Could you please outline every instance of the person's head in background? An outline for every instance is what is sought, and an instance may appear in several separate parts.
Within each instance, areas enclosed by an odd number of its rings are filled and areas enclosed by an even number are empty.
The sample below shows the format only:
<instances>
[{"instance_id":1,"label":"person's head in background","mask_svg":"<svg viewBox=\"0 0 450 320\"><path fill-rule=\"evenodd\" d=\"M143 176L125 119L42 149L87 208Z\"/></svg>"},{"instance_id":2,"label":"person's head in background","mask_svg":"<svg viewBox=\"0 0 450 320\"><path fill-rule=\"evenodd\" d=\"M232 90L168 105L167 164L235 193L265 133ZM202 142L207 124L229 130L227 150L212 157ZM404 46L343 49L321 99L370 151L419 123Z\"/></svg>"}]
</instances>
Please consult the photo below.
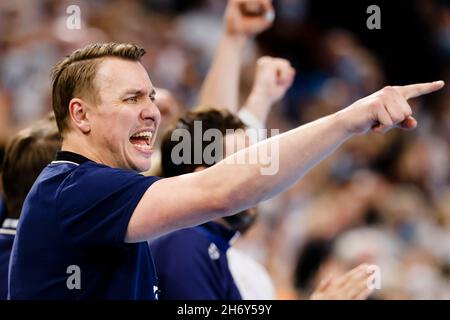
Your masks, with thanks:
<instances>
[{"instance_id":1,"label":"person's head in background","mask_svg":"<svg viewBox=\"0 0 450 320\"><path fill-rule=\"evenodd\" d=\"M294 273L294 285L300 294L306 296L310 295L319 283L319 270L323 264L324 265L332 261L333 240L313 238L306 242L301 250L296 263Z\"/></svg>"},{"instance_id":2,"label":"person's head in background","mask_svg":"<svg viewBox=\"0 0 450 320\"><path fill-rule=\"evenodd\" d=\"M56 152L60 149L61 141L56 124L54 115L50 115L46 118L38 121L28 128L24 129L17 133L7 145L1 172L1 181L6 209L6 218L15 219L19 219L23 203L27 195L33 184L43 169L55 158Z\"/></svg>"},{"instance_id":3,"label":"person's head in background","mask_svg":"<svg viewBox=\"0 0 450 320\"><path fill-rule=\"evenodd\" d=\"M244 133L245 127L244 123L236 116L224 109L205 108L201 108L197 110L188 112L182 117L178 121L174 127L167 131L162 140L161 149L162 170L165 177L170 177L200 171L216 164L203 157L212 141L202 138L203 134L210 129L215 129L220 131L221 135L221 139L220 143L223 147L222 153L225 157L235 152L237 148L248 146L248 139ZM252 208L244 211L232 216L223 218L216 221L235 231L244 232L251 226L256 217L256 209ZM172 155L177 152L179 145L182 140L174 139L173 134L178 129L183 129L189 133L190 139L190 149L192 152L188 155L189 161L182 161L179 165L173 161ZM199 127L200 122L202 131L200 136L195 134ZM231 134L227 134L227 128L237 131ZM202 153L201 157L195 156L195 151ZM194 141L198 137L202 141Z\"/></svg>"},{"instance_id":4,"label":"person's head in background","mask_svg":"<svg viewBox=\"0 0 450 320\"><path fill-rule=\"evenodd\" d=\"M158 87L155 88L156 94L154 103L158 108L161 114L161 120L159 128L160 132L163 133L173 125L175 124L178 119L181 115L183 108L175 97L172 92L167 89ZM162 139L162 135L158 135L155 142L155 146L160 146Z\"/></svg>"}]
</instances>

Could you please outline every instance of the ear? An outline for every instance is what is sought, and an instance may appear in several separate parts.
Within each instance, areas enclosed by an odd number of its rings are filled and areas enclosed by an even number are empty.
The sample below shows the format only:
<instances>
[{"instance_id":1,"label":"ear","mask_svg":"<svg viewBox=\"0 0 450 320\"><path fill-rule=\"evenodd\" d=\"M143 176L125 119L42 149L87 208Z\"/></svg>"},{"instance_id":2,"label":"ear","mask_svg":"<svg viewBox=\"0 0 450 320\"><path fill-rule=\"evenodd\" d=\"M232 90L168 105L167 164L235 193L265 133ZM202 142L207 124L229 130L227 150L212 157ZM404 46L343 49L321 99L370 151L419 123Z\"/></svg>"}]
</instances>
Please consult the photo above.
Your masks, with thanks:
<instances>
[{"instance_id":1,"label":"ear","mask_svg":"<svg viewBox=\"0 0 450 320\"><path fill-rule=\"evenodd\" d=\"M79 129L82 133L86 134L90 132L91 128L90 123L88 117L89 106L84 100L77 98L72 98L69 103L69 112L72 123L75 127Z\"/></svg>"}]
</instances>

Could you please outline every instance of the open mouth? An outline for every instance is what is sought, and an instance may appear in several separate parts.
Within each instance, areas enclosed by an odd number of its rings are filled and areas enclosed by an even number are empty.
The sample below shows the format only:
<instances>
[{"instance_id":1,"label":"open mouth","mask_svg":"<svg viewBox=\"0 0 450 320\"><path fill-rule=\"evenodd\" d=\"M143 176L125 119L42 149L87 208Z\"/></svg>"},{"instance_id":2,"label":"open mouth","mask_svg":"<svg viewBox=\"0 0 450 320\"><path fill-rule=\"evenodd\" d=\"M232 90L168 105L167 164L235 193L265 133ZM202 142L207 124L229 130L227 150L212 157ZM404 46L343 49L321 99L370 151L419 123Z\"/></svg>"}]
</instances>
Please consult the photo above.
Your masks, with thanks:
<instances>
[{"instance_id":1,"label":"open mouth","mask_svg":"<svg viewBox=\"0 0 450 320\"><path fill-rule=\"evenodd\" d=\"M131 144L139 150L143 152L148 153L152 151L152 143L153 133L148 130L144 130L146 131L141 131L131 136L129 140L130 140Z\"/></svg>"}]
</instances>

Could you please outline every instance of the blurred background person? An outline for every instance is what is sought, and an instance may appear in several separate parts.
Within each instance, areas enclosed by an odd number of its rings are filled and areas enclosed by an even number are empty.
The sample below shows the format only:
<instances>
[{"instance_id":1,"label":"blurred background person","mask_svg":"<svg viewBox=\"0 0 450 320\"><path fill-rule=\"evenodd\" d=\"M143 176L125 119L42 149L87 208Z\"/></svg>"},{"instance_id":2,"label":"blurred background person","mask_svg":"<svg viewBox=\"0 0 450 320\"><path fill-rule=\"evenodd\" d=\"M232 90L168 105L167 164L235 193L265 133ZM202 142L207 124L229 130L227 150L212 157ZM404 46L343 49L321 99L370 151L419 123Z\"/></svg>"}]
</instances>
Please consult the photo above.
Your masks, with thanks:
<instances>
[{"instance_id":1,"label":"blurred background person","mask_svg":"<svg viewBox=\"0 0 450 320\"><path fill-rule=\"evenodd\" d=\"M24 201L35 180L44 168L55 158L56 152L60 149L61 143L58 131L54 117L52 115L35 123L31 126L17 133L7 145L5 157L2 166L1 182L5 198L6 216L1 220L0 237L0 299L6 299L8 290L8 267L10 255L12 248L17 225Z\"/></svg>"}]
</instances>

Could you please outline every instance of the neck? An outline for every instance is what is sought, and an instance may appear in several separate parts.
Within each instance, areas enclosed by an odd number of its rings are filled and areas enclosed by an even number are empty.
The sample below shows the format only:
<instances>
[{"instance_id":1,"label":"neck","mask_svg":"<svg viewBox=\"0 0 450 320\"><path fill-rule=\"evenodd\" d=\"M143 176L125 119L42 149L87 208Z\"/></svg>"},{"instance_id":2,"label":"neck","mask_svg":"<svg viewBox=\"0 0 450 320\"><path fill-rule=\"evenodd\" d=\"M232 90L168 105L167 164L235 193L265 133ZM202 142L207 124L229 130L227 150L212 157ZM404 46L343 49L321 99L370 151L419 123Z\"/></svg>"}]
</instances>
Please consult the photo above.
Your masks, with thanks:
<instances>
[{"instance_id":1,"label":"neck","mask_svg":"<svg viewBox=\"0 0 450 320\"><path fill-rule=\"evenodd\" d=\"M111 164L102 157L87 143L85 141L84 137L80 138L81 137L74 137L74 134L70 133L67 133L62 142L61 151L68 151L76 153L81 155L95 162L111 166Z\"/></svg>"}]
</instances>

